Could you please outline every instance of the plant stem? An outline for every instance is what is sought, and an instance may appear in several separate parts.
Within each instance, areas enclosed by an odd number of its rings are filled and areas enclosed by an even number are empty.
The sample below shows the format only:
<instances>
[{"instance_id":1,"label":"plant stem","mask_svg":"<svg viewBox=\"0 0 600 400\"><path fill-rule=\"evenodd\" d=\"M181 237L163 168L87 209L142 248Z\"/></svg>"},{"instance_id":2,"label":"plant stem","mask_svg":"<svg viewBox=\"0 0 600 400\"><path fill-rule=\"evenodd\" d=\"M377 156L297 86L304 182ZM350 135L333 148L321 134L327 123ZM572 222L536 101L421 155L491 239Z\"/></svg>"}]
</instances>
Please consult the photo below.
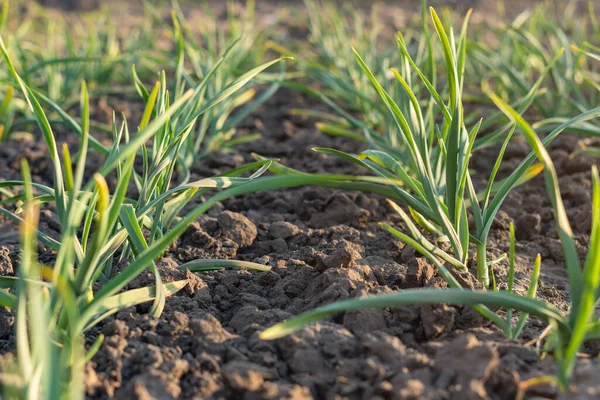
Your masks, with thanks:
<instances>
[{"instance_id":1,"label":"plant stem","mask_svg":"<svg viewBox=\"0 0 600 400\"><path fill-rule=\"evenodd\" d=\"M489 288L489 271L487 263L487 251L485 241L476 242L477 273L477 276L479 281L483 284L485 288Z\"/></svg>"}]
</instances>

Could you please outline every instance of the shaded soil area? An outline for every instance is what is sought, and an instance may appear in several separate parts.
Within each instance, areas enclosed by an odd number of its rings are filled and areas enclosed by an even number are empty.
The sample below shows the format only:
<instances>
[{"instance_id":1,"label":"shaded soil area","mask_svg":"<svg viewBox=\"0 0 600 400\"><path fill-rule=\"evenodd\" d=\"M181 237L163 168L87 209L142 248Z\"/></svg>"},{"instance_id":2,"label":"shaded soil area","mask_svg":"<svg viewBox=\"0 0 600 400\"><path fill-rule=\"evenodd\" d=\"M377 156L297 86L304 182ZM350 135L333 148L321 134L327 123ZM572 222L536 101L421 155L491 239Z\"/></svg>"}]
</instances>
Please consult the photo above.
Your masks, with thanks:
<instances>
[{"instance_id":1,"label":"shaded soil area","mask_svg":"<svg viewBox=\"0 0 600 400\"><path fill-rule=\"evenodd\" d=\"M507 341L502 332L470 308L437 305L351 312L338 315L279 340L266 343L257 337L261 330L294 315L334 301L412 288L446 287L431 263L377 226L385 221L403 230L402 224L383 198L369 194L313 187L245 195L218 205L196 221L157 264L166 281L189 278L190 285L167 301L164 315L157 320L146 315L148 304L118 313L88 334L90 344L100 332L107 338L99 351L86 367L86 390L89 399L230 399L512 399L517 395L519 384L528 378L555 373L552 356L540 357L532 344L546 326L531 318L521 341ZM363 145L343 139L328 137L314 128L314 121L288 114L291 108L317 107L314 100L283 89L239 127L242 132L263 134L261 139L241 146L234 154L214 153L193 169L196 178L210 176L253 160L250 153L279 158L285 165L309 172L365 174L361 169L342 160L310 150L318 145L358 153ZM492 228L489 247L491 259L507 251L509 222L514 221L517 229L517 292L526 293L534 257L539 253L543 259L539 296L565 310L569 301L564 261L543 179L538 177L510 193ZM596 161L585 156L569 157L579 138L565 134L550 147L561 181L561 190L583 257L589 243L591 196L590 166ZM29 159L35 180L48 184L53 180L46 147L38 141L14 141L0 148L0 177L18 180L20 158ZM526 393L528 397L594 399L600 392L600 363L592 358L581 360L575 373L573 394L560 394L551 386L537 386ZM263 273L232 270L197 275L175 269L178 265L200 258L226 258L252 261L271 266L271 271ZM0 216L0 275L12 275L19 259L18 237L13 225ZM516 137L508 147L500 175L508 174L530 152L524 140ZM0 353L14 348L11 313L0 310ZM496 148L475 154L471 167L482 174L475 183L480 184L495 161ZM55 237L59 227L49 211L42 211L41 229ZM148 271L129 285L129 289L154 284L153 276ZM508 263L502 262L494 268L500 285L504 285ZM466 288L478 286L469 274L455 274ZM598 347L591 343L584 351L596 357ZM139 105L117 104L121 106L140 112ZM41 253L42 260L53 258L52 252ZM75 138L64 132L66 141L76 143Z\"/></svg>"}]
</instances>

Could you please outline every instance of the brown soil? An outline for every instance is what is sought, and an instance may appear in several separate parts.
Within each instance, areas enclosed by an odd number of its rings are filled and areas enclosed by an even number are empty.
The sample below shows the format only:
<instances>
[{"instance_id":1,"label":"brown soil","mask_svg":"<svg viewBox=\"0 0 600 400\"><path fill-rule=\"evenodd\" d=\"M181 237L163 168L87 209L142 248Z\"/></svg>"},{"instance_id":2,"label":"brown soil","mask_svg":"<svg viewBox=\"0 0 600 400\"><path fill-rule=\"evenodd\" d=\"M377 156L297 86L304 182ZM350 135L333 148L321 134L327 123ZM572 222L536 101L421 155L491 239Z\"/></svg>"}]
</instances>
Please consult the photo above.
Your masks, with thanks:
<instances>
[{"instance_id":1,"label":"brown soil","mask_svg":"<svg viewBox=\"0 0 600 400\"><path fill-rule=\"evenodd\" d=\"M377 226L382 220L402 228L400 220L379 196L307 186L306 188L258 193L226 201L196 221L158 263L166 281L181 278L176 266L198 258L232 258L257 262L273 267L269 273L254 273L243 270L231 270L194 276L188 288L169 299L162 317L156 320L146 315L148 304L118 313L89 334L90 344L100 332L106 336L103 346L86 368L87 396L91 399L222 399L513 399L521 382L532 377L555 373L552 357L541 358L526 342L537 337L546 325L532 318L521 341L507 341L501 331L468 308L440 305L345 313L316 324L280 340L265 342L258 338L259 331L296 314L333 301L412 288L445 286L429 262ZM240 130L262 133L262 139L239 148L236 154L214 154L193 169L197 176L208 176L251 161L250 152L281 159L283 164L309 172L366 173L348 162L310 151L315 145L355 152L362 150L358 143L323 135L313 127L314 121L288 115L289 108L314 107L315 101L288 90L283 90L243 123ZM510 193L490 235L489 251L495 256L507 251L509 221L515 221L518 234L517 290L525 293L534 256L540 252L543 262L539 296L565 310L569 297L562 253L543 179L539 177ZM564 135L550 149L560 177L563 196L583 257L589 241L591 206L590 167L596 160L584 157L568 158L578 138ZM23 156L31 162L35 181L51 183L51 170L45 146L36 141L15 141L0 147L0 175L5 179L18 179L19 161ZM573 394L560 394L551 386L535 386L526 395L547 398L598 398L600 364L592 358L580 361L575 375ZM12 274L19 258L18 238L6 220L0 218L0 274ZM517 137L509 147L501 172L507 174L529 151L524 141ZM3 309L0 313L0 353L15 348L11 328L14 317ZM483 175L491 166L497 148L476 154L472 167ZM42 229L52 235L59 228L48 212L42 214ZM141 275L129 288L153 284L152 276ZM499 283L505 283L506 262L496 267ZM585 351L595 357L597 346L590 345ZM474 286L471 278L463 275L464 286ZM137 111L138 105L118 104ZM49 251L41 257L53 258Z\"/></svg>"}]
</instances>

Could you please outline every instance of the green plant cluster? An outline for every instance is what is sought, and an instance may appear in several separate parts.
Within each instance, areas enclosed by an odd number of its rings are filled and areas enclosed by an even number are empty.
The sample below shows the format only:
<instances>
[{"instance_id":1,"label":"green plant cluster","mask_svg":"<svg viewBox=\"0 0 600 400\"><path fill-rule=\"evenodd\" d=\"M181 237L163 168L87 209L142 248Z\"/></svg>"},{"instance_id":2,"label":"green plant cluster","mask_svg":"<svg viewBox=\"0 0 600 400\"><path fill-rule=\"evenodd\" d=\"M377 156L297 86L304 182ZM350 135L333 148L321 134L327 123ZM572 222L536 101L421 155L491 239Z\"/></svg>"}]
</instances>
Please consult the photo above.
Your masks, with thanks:
<instances>
[{"instance_id":1,"label":"green plant cluster","mask_svg":"<svg viewBox=\"0 0 600 400\"><path fill-rule=\"evenodd\" d=\"M577 23L559 23L546 18L547 5L519 15L511 22L469 24L471 11L462 18L450 12L438 13L423 1L420 15L388 43L381 39L376 7L369 21L353 10L306 0L310 48L300 55L277 43L277 27L259 28L253 1L240 10L231 2L223 26L211 15L201 27L189 21L175 0L169 21L151 1L144 1L144 22L122 38L109 12L74 24L49 18L48 11L35 6L31 15L22 15L5 0L0 13L0 140L8 141L37 126L53 165L53 185L32 182L27 162L22 162L22 180L0 181L0 212L20 225L22 256L16 276L0 277L0 305L15 310L16 362L1 372L6 398L83 399L83 366L102 345L102 335L87 350L84 345L85 332L113 313L143 302L153 302L149 313L159 317L169 296L184 288L188 281L163 282L155 262L192 222L221 200L247 193L308 185L365 191L385 196L403 221L402 227L381 223L381 227L429 259L449 289L401 290L393 294L345 300L318 308L262 331L262 339L276 339L330 315L348 310L440 303L469 305L503 330L508 338L518 339L530 315L547 322L552 329L545 348L553 352L558 366L557 384L566 389L584 341L600 338L600 321L594 310L600 295L600 179L596 167L592 168L592 228L586 260L581 261L560 192L557 172L546 148L562 132L599 137L600 97L600 28L590 1L588 17ZM314 149L364 167L366 175L309 174L256 154L256 161L218 176L192 181L190 169L213 151L225 151L259 136L238 134L236 126L276 93L283 86L314 96L332 109L331 113L297 108L293 113L318 120L316 127L325 133L365 142L370 148L357 155L323 147ZM492 260L486 247L493 221L511 190L543 172L562 245L572 305L567 313L535 297L544 260L535 259L526 296L515 293L515 230L511 225L508 255ZM115 95L145 105L139 122L114 114L110 125L95 121L89 113L98 97ZM523 135L532 151L504 179L497 179L506 149L515 135ZM473 153L494 145L498 152L483 188L476 188L470 163ZM230 267L266 270L266 266L233 260L196 260L178 268L201 272ZM40 207L52 210L60 224L60 239L54 239L37 228ZM80 136L77 149L59 145L55 131L66 128ZM470 272L480 281L482 290L464 289L452 270ZM494 269L504 257L509 261L506 290L499 290ZM155 286L131 289L127 285L147 269L155 276ZM37 256L38 243L56 252L53 265L44 265ZM295 57L294 72L286 71L288 57L270 58L270 50ZM97 169L89 172L88 156L92 151L104 160ZM191 211L185 211L192 200L199 201ZM125 265L115 275L114 265ZM448 26L461 24L457 32Z\"/></svg>"}]
</instances>

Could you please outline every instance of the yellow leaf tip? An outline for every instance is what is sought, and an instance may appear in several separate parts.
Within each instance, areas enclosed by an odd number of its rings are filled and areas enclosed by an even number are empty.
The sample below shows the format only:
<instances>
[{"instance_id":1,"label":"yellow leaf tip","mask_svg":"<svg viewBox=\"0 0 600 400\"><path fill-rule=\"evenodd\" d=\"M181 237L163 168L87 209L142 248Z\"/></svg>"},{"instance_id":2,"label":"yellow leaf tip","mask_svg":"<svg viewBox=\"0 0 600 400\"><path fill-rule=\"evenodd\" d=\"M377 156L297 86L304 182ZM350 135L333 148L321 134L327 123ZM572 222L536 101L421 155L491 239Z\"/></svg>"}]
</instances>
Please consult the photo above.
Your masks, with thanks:
<instances>
[{"instance_id":1,"label":"yellow leaf tip","mask_svg":"<svg viewBox=\"0 0 600 400\"><path fill-rule=\"evenodd\" d=\"M268 341L276 339L281 337L280 330L277 326L276 324L275 326L266 329L260 333L259 334L259 338L262 340Z\"/></svg>"}]
</instances>

